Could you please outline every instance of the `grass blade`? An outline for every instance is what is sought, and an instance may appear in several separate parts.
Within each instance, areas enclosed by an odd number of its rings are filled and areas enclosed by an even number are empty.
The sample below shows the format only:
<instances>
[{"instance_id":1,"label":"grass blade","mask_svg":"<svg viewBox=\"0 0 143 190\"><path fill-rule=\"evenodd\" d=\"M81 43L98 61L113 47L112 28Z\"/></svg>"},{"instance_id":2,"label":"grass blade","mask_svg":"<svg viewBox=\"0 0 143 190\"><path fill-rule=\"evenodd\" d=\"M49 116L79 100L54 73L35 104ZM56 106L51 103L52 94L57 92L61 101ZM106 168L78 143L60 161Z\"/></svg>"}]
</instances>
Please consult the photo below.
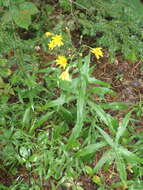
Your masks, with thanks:
<instances>
[{"instance_id":1,"label":"grass blade","mask_svg":"<svg viewBox=\"0 0 143 190\"><path fill-rule=\"evenodd\" d=\"M47 110L49 108L58 106L62 106L65 102L66 100L65 99L65 95L62 94L60 97L55 100L49 102L41 108L43 109L41 110Z\"/></svg>"},{"instance_id":2,"label":"grass blade","mask_svg":"<svg viewBox=\"0 0 143 190\"><path fill-rule=\"evenodd\" d=\"M53 110L52 112L48 112L44 115L31 127L29 131L30 133L33 132L36 128L40 127L43 123L47 121L49 118L54 112Z\"/></svg>"}]
</instances>

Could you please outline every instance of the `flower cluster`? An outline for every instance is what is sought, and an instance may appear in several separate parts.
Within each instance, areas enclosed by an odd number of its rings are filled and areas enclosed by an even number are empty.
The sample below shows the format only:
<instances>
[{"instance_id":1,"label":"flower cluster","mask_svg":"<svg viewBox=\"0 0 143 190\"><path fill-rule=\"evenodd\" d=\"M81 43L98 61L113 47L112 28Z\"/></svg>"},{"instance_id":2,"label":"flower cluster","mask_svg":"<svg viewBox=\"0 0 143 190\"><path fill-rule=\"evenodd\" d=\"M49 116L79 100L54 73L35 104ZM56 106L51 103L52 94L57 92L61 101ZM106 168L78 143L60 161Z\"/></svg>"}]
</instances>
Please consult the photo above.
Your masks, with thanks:
<instances>
[{"instance_id":1,"label":"flower cluster","mask_svg":"<svg viewBox=\"0 0 143 190\"><path fill-rule=\"evenodd\" d=\"M71 81L69 73L69 68L66 68L68 63L67 58L64 56L59 55L55 61L56 61L56 65L58 65L60 67L64 69L64 70L59 77L62 80ZM51 37L51 39L49 43L48 42L48 47L51 51L52 50L56 47L59 47L64 45L63 40L61 35L54 35L54 34L50 32L46 32L45 35L47 37ZM90 48L90 52L94 54L97 60L101 58L102 56L103 58L103 55L102 48L98 47L99 48Z\"/></svg>"},{"instance_id":2,"label":"flower cluster","mask_svg":"<svg viewBox=\"0 0 143 190\"><path fill-rule=\"evenodd\" d=\"M66 70L67 62L67 60L65 56L58 56L56 60L56 64L60 66L60 67L64 69L64 70L59 77L60 79L68 81L72 80L70 78L70 77L68 69L69 71L68 67ZM60 47L60 46L64 45L63 40L61 35L54 35L54 34L50 32L46 32L45 35L47 37L48 37L52 36L50 42L48 43L48 47L51 51L52 50L56 47Z\"/></svg>"},{"instance_id":3,"label":"flower cluster","mask_svg":"<svg viewBox=\"0 0 143 190\"><path fill-rule=\"evenodd\" d=\"M63 80L70 81L71 80L69 74L68 67L65 71L65 69L67 65L67 60L65 56L58 56L58 58L56 60L56 64L63 68L64 70L61 74L59 78Z\"/></svg>"},{"instance_id":4,"label":"flower cluster","mask_svg":"<svg viewBox=\"0 0 143 190\"><path fill-rule=\"evenodd\" d=\"M48 47L51 51L52 50L56 47L59 47L63 45L63 40L61 35L54 35L53 33L47 32L46 31L45 36L48 37L52 36L50 42L48 43Z\"/></svg>"}]
</instances>

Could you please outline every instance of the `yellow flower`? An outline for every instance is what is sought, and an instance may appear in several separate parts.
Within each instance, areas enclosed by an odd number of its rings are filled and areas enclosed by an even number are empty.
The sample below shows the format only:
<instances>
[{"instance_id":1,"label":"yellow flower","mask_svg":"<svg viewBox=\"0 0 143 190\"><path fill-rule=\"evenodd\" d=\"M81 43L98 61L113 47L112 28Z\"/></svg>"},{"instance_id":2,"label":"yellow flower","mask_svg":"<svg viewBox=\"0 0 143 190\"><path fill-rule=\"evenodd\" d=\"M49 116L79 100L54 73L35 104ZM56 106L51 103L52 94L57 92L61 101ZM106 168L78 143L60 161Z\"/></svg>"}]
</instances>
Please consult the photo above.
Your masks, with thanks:
<instances>
[{"instance_id":1,"label":"yellow flower","mask_svg":"<svg viewBox=\"0 0 143 190\"><path fill-rule=\"evenodd\" d=\"M59 47L63 45L62 36L60 35L55 35L53 36L52 36L52 40L50 41L48 45L49 49L51 49L51 50L57 46ZM48 33L47 36L48 34L49 36L49 32L46 32ZM54 35L52 34L52 33L50 35Z\"/></svg>"},{"instance_id":2,"label":"yellow flower","mask_svg":"<svg viewBox=\"0 0 143 190\"><path fill-rule=\"evenodd\" d=\"M52 36L54 34L50 32L46 32L45 35L47 37Z\"/></svg>"},{"instance_id":3,"label":"yellow flower","mask_svg":"<svg viewBox=\"0 0 143 190\"><path fill-rule=\"evenodd\" d=\"M56 35L52 37L52 40L56 47L57 46L59 47L63 45L62 38L62 36L60 35Z\"/></svg>"},{"instance_id":4,"label":"yellow flower","mask_svg":"<svg viewBox=\"0 0 143 190\"><path fill-rule=\"evenodd\" d=\"M103 56L102 48L91 48L91 51L96 57L98 60L101 56L102 58Z\"/></svg>"},{"instance_id":5,"label":"yellow flower","mask_svg":"<svg viewBox=\"0 0 143 190\"><path fill-rule=\"evenodd\" d=\"M58 58L56 60L56 64L59 65L59 66L64 68L65 69L67 64L67 60L65 56L58 56Z\"/></svg>"},{"instance_id":6,"label":"yellow flower","mask_svg":"<svg viewBox=\"0 0 143 190\"><path fill-rule=\"evenodd\" d=\"M71 81L68 70L67 68L64 72L62 72L59 78L63 80L70 81Z\"/></svg>"},{"instance_id":7,"label":"yellow flower","mask_svg":"<svg viewBox=\"0 0 143 190\"><path fill-rule=\"evenodd\" d=\"M55 46L55 44L53 40L51 40L48 44L49 49L53 50L53 49Z\"/></svg>"}]
</instances>

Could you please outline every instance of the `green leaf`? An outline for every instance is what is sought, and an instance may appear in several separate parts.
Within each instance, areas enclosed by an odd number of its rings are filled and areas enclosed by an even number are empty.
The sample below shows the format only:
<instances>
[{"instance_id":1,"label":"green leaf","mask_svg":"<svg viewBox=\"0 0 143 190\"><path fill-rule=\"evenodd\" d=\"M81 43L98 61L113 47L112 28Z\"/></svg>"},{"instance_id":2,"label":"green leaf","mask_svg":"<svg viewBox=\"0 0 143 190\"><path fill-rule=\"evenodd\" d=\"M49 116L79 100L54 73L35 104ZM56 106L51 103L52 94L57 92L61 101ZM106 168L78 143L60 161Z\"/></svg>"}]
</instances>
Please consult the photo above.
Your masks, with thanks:
<instances>
[{"instance_id":1,"label":"green leaf","mask_svg":"<svg viewBox=\"0 0 143 190\"><path fill-rule=\"evenodd\" d=\"M118 127L118 130L116 135L116 139L115 140L117 144L120 138L124 133L129 122L131 113L130 111L128 114L127 113L121 124L122 125Z\"/></svg>"},{"instance_id":2,"label":"green leaf","mask_svg":"<svg viewBox=\"0 0 143 190\"><path fill-rule=\"evenodd\" d=\"M70 11L71 5L70 7L71 3L69 1L65 0L60 0L59 3L60 3L60 7L64 9L66 11Z\"/></svg>"},{"instance_id":3,"label":"green leaf","mask_svg":"<svg viewBox=\"0 0 143 190\"><path fill-rule=\"evenodd\" d=\"M107 143L103 142L99 142L101 143L91 144L89 145L77 152L76 155L79 157L86 156L86 155L94 153L103 147L107 145Z\"/></svg>"},{"instance_id":4,"label":"green leaf","mask_svg":"<svg viewBox=\"0 0 143 190\"><path fill-rule=\"evenodd\" d=\"M96 127L104 138L107 143L113 148L116 149L117 147L117 146L114 142L112 138L103 130L99 127L97 125Z\"/></svg>"},{"instance_id":5,"label":"green leaf","mask_svg":"<svg viewBox=\"0 0 143 190\"><path fill-rule=\"evenodd\" d=\"M55 100L49 102L41 108L43 109L41 110L47 110L47 108L58 106L61 106L66 102L65 95L62 94L60 97Z\"/></svg>"},{"instance_id":6,"label":"green leaf","mask_svg":"<svg viewBox=\"0 0 143 190\"><path fill-rule=\"evenodd\" d=\"M71 123L73 123L73 117L71 112L67 109L62 106L61 106L59 110L59 113L63 120L67 121L66 122L70 124Z\"/></svg>"},{"instance_id":7,"label":"green leaf","mask_svg":"<svg viewBox=\"0 0 143 190\"><path fill-rule=\"evenodd\" d=\"M0 79L0 88L4 88L6 85L6 84L3 80L1 76Z\"/></svg>"},{"instance_id":8,"label":"green leaf","mask_svg":"<svg viewBox=\"0 0 143 190\"><path fill-rule=\"evenodd\" d=\"M12 17L17 25L20 27L27 29L28 29L28 28L31 23L31 16L37 13L38 13L38 9L37 8L33 3L29 2L25 2L23 3L22 3L18 6L20 7L13 6L11 9L11 13Z\"/></svg>"},{"instance_id":9,"label":"green leaf","mask_svg":"<svg viewBox=\"0 0 143 190\"><path fill-rule=\"evenodd\" d=\"M108 109L119 110L123 110L128 108L129 104L121 102L113 102L111 103L105 104L101 104L100 107L104 109Z\"/></svg>"},{"instance_id":10,"label":"green leaf","mask_svg":"<svg viewBox=\"0 0 143 190\"><path fill-rule=\"evenodd\" d=\"M116 153L115 164L116 162L117 169L119 173L120 177L120 179L121 179L123 183L125 183L127 179L126 168L125 162L124 161L122 157L119 153Z\"/></svg>"},{"instance_id":11,"label":"green leaf","mask_svg":"<svg viewBox=\"0 0 143 190\"><path fill-rule=\"evenodd\" d=\"M81 76L80 83L80 87L78 92L77 107L77 119L76 124L74 128L70 137L70 140L68 141L74 141L79 135L81 131L83 125L84 115L85 98L86 88L86 82L84 78L82 77Z\"/></svg>"},{"instance_id":12,"label":"green leaf","mask_svg":"<svg viewBox=\"0 0 143 190\"><path fill-rule=\"evenodd\" d=\"M142 163L143 165L143 159L140 158L135 154L129 151L125 148L121 146L119 148L118 146L118 151L122 154L127 161L131 163L133 162L134 164L134 162L138 163Z\"/></svg>"},{"instance_id":13,"label":"green leaf","mask_svg":"<svg viewBox=\"0 0 143 190\"><path fill-rule=\"evenodd\" d=\"M78 85L77 92L78 90L77 94L78 98L77 96L77 119L75 127L73 129L72 133L70 137L69 142L67 147L72 147L71 145L79 135L81 131L83 125L84 119L84 114L85 116L84 109L84 108L86 104L86 93L87 83L89 68L90 59L90 55L89 55L84 58L84 63L82 67L80 69L80 75L78 81L79 82Z\"/></svg>"},{"instance_id":14,"label":"green leaf","mask_svg":"<svg viewBox=\"0 0 143 190\"><path fill-rule=\"evenodd\" d=\"M30 107L26 109L24 114L22 122L23 126L24 127L29 126L30 117L30 113L31 109Z\"/></svg>"},{"instance_id":15,"label":"green leaf","mask_svg":"<svg viewBox=\"0 0 143 190\"><path fill-rule=\"evenodd\" d=\"M48 112L39 119L36 123L32 125L29 131L31 133L32 132L37 128L41 126L44 122L48 121L49 117L55 112L53 110L52 112Z\"/></svg>"},{"instance_id":16,"label":"green leaf","mask_svg":"<svg viewBox=\"0 0 143 190\"><path fill-rule=\"evenodd\" d=\"M41 126L43 123L47 121L50 116L55 112L53 110L52 112L48 112L39 119L35 125L37 127Z\"/></svg>"},{"instance_id":17,"label":"green leaf","mask_svg":"<svg viewBox=\"0 0 143 190\"><path fill-rule=\"evenodd\" d=\"M39 155L37 154L32 154L34 155L30 156L28 160L30 161L28 162L37 162L39 158Z\"/></svg>"},{"instance_id":18,"label":"green leaf","mask_svg":"<svg viewBox=\"0 0 143 190\"><path fill-rule=\"evenodd\" d=\"M25 14L32 15L37 14L39 12L36 6L34 6L36 5L31 2L23 2L25 3L21 3L19 7L21 12L21 14Z\"/></svg>"},{"instance_id":19,"label":"green leaf","mask_svg":"<svg viewBox=\"0 0 143 190\"><path fill-rule=\"evenodd\" d=\"M3 190L8 190L10 188L2 184L0 184L0 189Z\"/></svg>"},{"instance_id":20,"label":"green leaf","mask_svg":"<svg viewBox=\"0 0 143 190\"><path fill-rule=\"evenodd\" d=\"M10 85L6 83L2 83L2 82L0 78L0 88L1 86L0 91L0 95L4 94L5 95L11 95L9 94L14 95L16 94L14 92Z\"/></svg>"},{"instance_id":21,"label":"green leaf","mask_svg":"<svg viewBox=\"0 0 143 190\"><path fill-rule=\"evenodd\" d=\"M92 180L95 184L100 185L102 184L101 180L99 176L93 176Z\"/></svg>"},{"instance_id":22,"label":"green leaf","mask_svg":"<svg viewBox=\"0 0 143 190\"><path fill-rule=\"evenodd\" d=\"M86 174L91 175L95 174L94 173L93 169L90 167L86 165L84 168L84 169L86 173Z\"/></svg>"},{"instance_id":23,"label":"green leaf","mask_svg":"<svg viewBox=\"0 0 143 190\"><path fill-rule=\"evenodd\" d=\"M84 190L81 186L77 185L76 186L76 190Z\"/></svg>"},{"instance_id":24,"label":"green leaf","mask_svg":"<svg viewBox=\"0 0 143 190\"><path fill-rule=\"evenodd\" d=\"M91 108L91 110L92 108L94 112L95 111L97 116L101 119L100 120L104 122L110 129L113 134L117 133L116 132L115 129L117 128L118 124L117 120L115 119L111 116L105 112L104 111L100 106L101 105L98 105L90 101L88 101L88 103Z\"/></svg>"},{"instance_id":25,"label":"green leaf","mask_svg":"<svg viewBox=\"0 0 143 190\"><path fill-rule=\"evenodd\" d=\"M92 77L89 77L88 80L88 82L93 84L97 84L107 87L107 88L111 88L111 85L109 83L102 81L96 79Z\"/></svg>"},{"instance_id":26,"label":"green leaf","mask_svg":"<svg viewBox=\"0 0 143 190\"><path fill-rule=\"evenodd\" d=\"M90 58L90 54L88 55L83 59L84 63L80 69L81 76L84 76L88 82L89 74L89 70Z\"/></svg>"},{"instance_id":27,"label":"green leaf","mask_svg":"<svg viewBox=\"0 0 143 190\"><path fill-rule=\"evenodd\" d=\"M22 12L16 8L14 9L13 7L12 11L12 15L15 22L18 26L23 28L28 29L28 27L31 23L31 15L29 14L25 14L27 13Z\"/></svg>"},{"instance_id":28,"label":"green leaf","mask_svg":"<svg viewBox=\"0 0 143 190\"><path fill-rule=\"evenodd\" d=\"M100 169L101 169L103 165L107 162L113 163L112 162L115 158L115 153L111 151L113 150L107 150L109 151L106 151L98 162L94 168L94 173L95 173Z\"/></svg>"},{"instance_id":29,"label":"green leaf","mask_svg":"<svg viewBox=\"0 0 143 190\"><path fill-rule=\"evenodd\" d=\"M0 59L0 67L5 67L7 62L7 59L1 58Z\"/></svg>"},{"instance_id":30,"label":"green leaf","mask_svg":"<svg viewBox=\"0 0 143 190\"><path fill-rule=\"evenodd\" d=\"M26 148L27 147L22 146L19 151L20 155L21 156L26 159L30 154L30 149Z\"/></svg>"},{"instance_id":31,"label":"green leaf","mask_svg":"<svg viewBox=\"0 0 143 190\"><path fill-rule=\"evenodd\" d=\"M112 90L108 88L104 87L95 87L89 90L90 93L96 93L97 95L102 97L103 99L104 97L104 95L107 94L115 95L116 93Z\"/></svg>"}]
</instances>

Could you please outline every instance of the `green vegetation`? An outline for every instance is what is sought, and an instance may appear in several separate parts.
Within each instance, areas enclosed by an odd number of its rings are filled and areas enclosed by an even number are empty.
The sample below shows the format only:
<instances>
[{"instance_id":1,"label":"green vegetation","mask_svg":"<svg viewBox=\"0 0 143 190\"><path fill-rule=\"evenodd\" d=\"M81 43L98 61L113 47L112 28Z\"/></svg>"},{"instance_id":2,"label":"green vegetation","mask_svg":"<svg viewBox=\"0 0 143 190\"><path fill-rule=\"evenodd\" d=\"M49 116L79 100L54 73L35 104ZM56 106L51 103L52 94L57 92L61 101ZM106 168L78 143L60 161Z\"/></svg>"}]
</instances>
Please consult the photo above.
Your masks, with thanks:
<instances>
[{"instance_id":1,"label":"green vegetation","mask_svg":"<svg viewBox=\"0 0 143 190\"><path fill-rule=\"evenodd\" d=\"M95 69L107 62L114 65L119 55L122 60L129 61L133 66L132 74L143 59L143 4L138 0L87 0L48 0L50 1L42 0L0 0L0 20L1 24L0 31L0 124L0 190L42 190L46 189L55 190L67 189L78 190L86 190L84 179L88 179L91 183L90 190L126 190L142 190L143 184L143 155L142 151L143 141L142 119L143 113L143 101L141 92L138 99L135 103L124 101L114 101L117 93L110 83L95 77ZM123 74L119 72L115 78L121 82L124 78ZM142 73L142 66L140 69Z\"/></svg>"}]
</instances>

